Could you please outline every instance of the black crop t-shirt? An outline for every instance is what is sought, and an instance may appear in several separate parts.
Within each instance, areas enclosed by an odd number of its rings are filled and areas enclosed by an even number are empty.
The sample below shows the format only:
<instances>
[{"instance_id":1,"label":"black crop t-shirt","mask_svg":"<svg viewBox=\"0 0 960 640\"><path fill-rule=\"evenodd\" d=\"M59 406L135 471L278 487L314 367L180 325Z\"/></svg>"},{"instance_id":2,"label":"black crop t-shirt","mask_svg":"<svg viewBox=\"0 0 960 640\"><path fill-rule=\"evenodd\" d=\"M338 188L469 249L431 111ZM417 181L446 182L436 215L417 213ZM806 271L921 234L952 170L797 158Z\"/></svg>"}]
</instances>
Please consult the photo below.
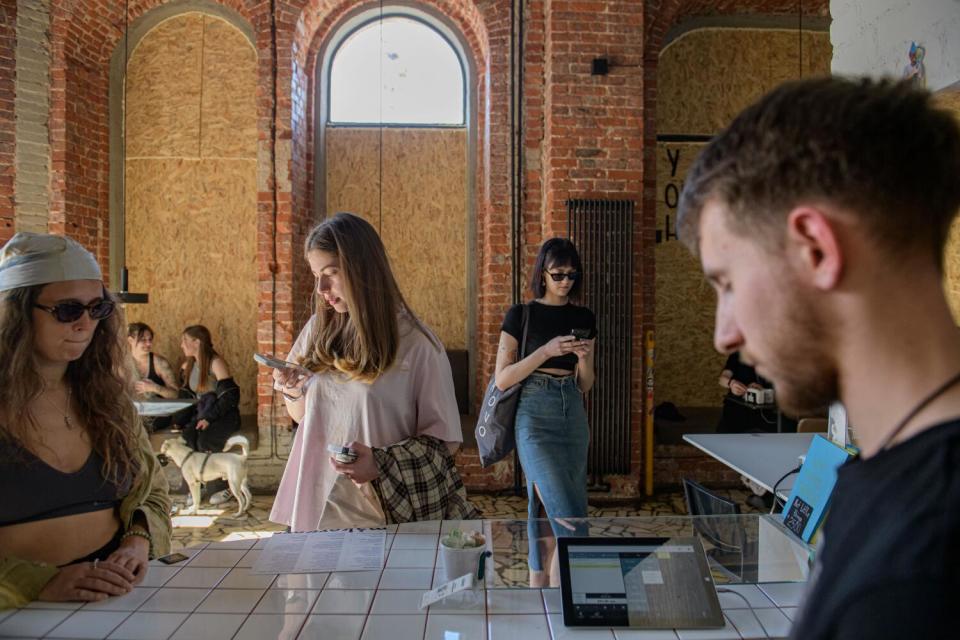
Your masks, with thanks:
<instances>
[{"instance_id":1,"label":"black crop t-shirt","mask_svg":"<svg viewBox=\"0 0 960 640\"><path fill-rule=\"evenodd\" d=\"M519 355L518 360L533 352L557 336L570 335L572 329L589 329L594 335L596 330L596 322L594 314L590 309L570 303L561 306L547 305L534 301L529 303L528 332L525 353ZM500 329L517 339L519 349L522 337L523 304L511 306L505 317ZM578 358L574 353L551 358L542 364L540 368L550 368L571 371L575 369Z\"/></svg>"}]
</instances>

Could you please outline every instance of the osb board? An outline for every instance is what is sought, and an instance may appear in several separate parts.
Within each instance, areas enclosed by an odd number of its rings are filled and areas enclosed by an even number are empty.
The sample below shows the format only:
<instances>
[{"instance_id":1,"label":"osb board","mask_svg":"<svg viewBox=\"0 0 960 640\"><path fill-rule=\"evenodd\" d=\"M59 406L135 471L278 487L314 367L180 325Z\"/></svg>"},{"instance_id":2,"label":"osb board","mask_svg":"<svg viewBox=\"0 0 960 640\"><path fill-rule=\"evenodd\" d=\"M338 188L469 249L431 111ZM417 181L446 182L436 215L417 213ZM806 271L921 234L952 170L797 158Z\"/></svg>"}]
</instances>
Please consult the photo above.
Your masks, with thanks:
<instances>
[{"instance_id":1,"label":"osb board","mask_svg":"<svg viewBox=\"0 0 960 640\"><path fill-rule=\"evenodd\" d=\"M211 331L216 349L225 357L241 390L241 413L256 413L256 366L251 357L256 348L257 319L256 224L256 160L182 159L130 159L127 165L127 262L132 290L149 292L149 305L127 305L128 320L148 322L157 332L156 350L176 364L180 359L179 339L184 326L204 323Z\"/></svg>"},{"instance_id":2,"label":"osb board","mask_svg":"<svg viewBox=\"0 0 960 640\"><path fill-rule=\"evenodd\" d=\"M656 326L655 402L669 401L679 406L715 406L722 400L723 391L716 383L725 359L713 347L715 295L704 279L698 262L676 238L676 203L687 171L704 144L657 143L657 228L663 239L655 248L656 274L655 284Z\"/></svg>"},{"instance_id":3,"label":"osb board","mask_svg":"<svg viewBox=\"0 0 960 640\"><path fill-rule=\"evenodd\" d=\"M128 67L127 104L127 154L132 157L254 157L256 153L256 53L252 45L240 31L223 20L199 13L186 13L162 22L144 36L132 53Z\"/></svg>"},{"instance_id":4,"label":"osb board","mask_svg":"<svg viewBox=\"0 0 960 640\"><path fill-rule=\"evenodd\" d=\"M211 330L216 348L224 355L241 389L241 412L256 413L256 366L251 357L256 347L257 296L256 247L256 54L242 33L224 21L198 13L186 13L160 23L139 42L128 65L127 107L126 259L132 289L150 293L150 304L127 306L128 319L148 322L157 332L157 351L175 363L182 358L178 340L185 325L204 324Z\"/></svg>"},{"instance_id":5,"label":"osb board","mask_svg":"<svg viewBox=\"0 0 960 640\"><path fill-rule=\"evenodd\" d=\"M127 68L126 152L128 157L170 157L197 156L199 149L201 74L201 55L203 40L203 15L198 13L186 13L160 23L143 37L131 54Z\"/></svg>"},{"instance_id":6,"label":"osb board","mask_svg":"<svg viewBox=\"0 0 960 640\"><path fill-rule=\"evenodd\" d=\"M204 24L201 147L203 157L255 158L257 149L257 128L256 98L257 56L252 45L240 31L225 21L205 15Z\"/></svg>"},{"instance_id":7,"label":"osb board","mask_svg":"<svg viewBox=\"0 0 960 640\"><path fill-rule=\"evenodd\" d=\"M957 118L960 119L960 87L957 87L960 83L957 83L947 88L941 90L933 94L933 104L939 108L954 113Z\"/></svg>"},{"instance_id":8,"label":"osb board","mask_svg":"<svg viewBox=\"0 0 960 640\"><path fill-rule=\"evenodd\" d=\"M960 219L955 219L950 232L944 255L945 274L944 279L944 287L955 321L960 325ZM952 89L934 94L934 102L938 107L953 113L956 119L960 122L960 90Z\"/></svg>"},{"instance_id":9,"label":"osb board","mask_svg":"<svg viewBox=\"0 0 960 640\"><path fill-rule=\"evenodd\" d=\"M726 126L739 111L781 82L798 77L801 70L799 33L793 30L733 29L708 28L689 32L669 44L661 53L658 72L657 134L714 134ZM716 406L721 400L723 391L716 382L725 359L713 349L715 296L704 280L698 263L675 238L675 206L688 168L703 144L657 143L657 228L666 239L656 246L656 353L655 402L670 401L682 406ZM803 31L802 76L829 74L832 51L828 33Z\"/></svg>"},{"instance_id":10,"label":"osb board","mask_svg":"<svg viewBox=\"0 0 960 640\"><path fill-rule=\"evenodd\" d=\"M688 32L666 46L661 53L658 69L657 133L662 134L712 134L728 124L736 114L756 99L784 81L798 77L801 73L800 55L801 39L795 30L706 28ZM830 74L832 49L827 32L804 31L802 39L802 77Z\"/></svg>"},{"instance_id":11,"label":"osb board","mask_svg":"<svg viewBox=\"0 0 960 640\"><path fill-rule=\"evenodd\" d=\"M960 218L956 218L952 224L944 254L944 290L955 321L960 326Z\"/></svg>"},{"instance_id":12,"label":"osb board","mask_svg":"<svg viewBox=\"0 0 960 640\"><path fill-rule=\"evenodd\" d=\"M380 135L378 129L356 129L328 127L325 132L326 198L328 215L345 211L360 215L379 229L381 195L380 190Z\"/></svg>"},{"instance_id":13,"label":"osb board","mask_svg":"<svg viewBox=\"0 0 960 640\"><path fill-rule=\"evenodd\" d=\"M461 129L383 129L383 187L381 216L381 195L378 190L381 159L379 153L381 130L328 128L326 147L328 212L350 211L363 216L379 228L401 289L411 307L437 334L448 349L466 349L467 288L466 133Z\"/></svg>"}]
</instances>

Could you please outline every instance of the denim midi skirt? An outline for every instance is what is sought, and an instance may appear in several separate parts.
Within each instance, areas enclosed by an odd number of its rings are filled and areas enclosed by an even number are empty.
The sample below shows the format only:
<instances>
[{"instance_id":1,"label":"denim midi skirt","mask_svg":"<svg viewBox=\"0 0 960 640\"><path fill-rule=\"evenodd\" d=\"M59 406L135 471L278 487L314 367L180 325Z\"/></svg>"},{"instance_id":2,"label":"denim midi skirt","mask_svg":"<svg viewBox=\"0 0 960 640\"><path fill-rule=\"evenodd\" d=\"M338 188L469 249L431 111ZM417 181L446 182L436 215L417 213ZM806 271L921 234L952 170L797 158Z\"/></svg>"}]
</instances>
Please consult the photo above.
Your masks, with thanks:
<instances>
[{"instance_id":1,"label":"denim midi skirt","mask_svg":"<svg viewBox=\"0 0 960 640\"><path fill-rule=\"evenodd\" d=\"M536 484L547 518L582 518L587 516L587 455L589 443L589 432L582 394L577 386L574 374L560 378L535 372L524 381L518 405L515 423L515 435L518 454L526 479L528 499L528 535L530 539L530 568L537 570L542 569L539 553L535 553L535 538L542 536L534 520L539 517L540 502L534 489ZM554 536L585 534L577 530L571 530L551 521Z\"/></svg>"}]
</instances>

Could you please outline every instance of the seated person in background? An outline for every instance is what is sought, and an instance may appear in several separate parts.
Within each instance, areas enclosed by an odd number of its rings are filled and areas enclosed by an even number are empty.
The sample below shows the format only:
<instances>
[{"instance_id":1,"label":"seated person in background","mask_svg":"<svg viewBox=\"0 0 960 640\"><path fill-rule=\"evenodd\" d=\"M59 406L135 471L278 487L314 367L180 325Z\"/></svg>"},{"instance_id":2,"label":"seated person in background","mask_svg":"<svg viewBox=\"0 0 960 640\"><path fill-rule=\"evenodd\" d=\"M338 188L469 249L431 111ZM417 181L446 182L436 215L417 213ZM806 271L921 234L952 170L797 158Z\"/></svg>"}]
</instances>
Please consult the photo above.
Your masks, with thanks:
<instances>
[{"instance_id":1,"label":"seated person in background","mask_svg":"<svg viewBox=\"0 0 960 640\"><path fill-rule=\"evenodd\" d=\"M138 399L147 400L157 398L177 398L178 392L176 377L172 368L166 359L152 352L154 332L146 323L135 322L128 325L127 340L130 347L131 373L134 381L134 390ZM143 422L148 431L156 431L167 428L171 423L171 416L144 416Z\"/></svg>"},{"instance_id":2,"label":"seated person in background","mask_svg":"<svg viewBox=\"0 0 960 640\"><path fill-rule=\"evenodd\" d=\"M232 377L225 359L214 349L210 332L204 325L194 325L186 328L182 334L181 347L186 358L181 370L184 389L198 398L197 404L173 416L173 423L182 427L182 436L190 448L200 452L221 452L228 438L240 430L240 416L239 411L240 389ZM206 484L206 490L212 492L209 500L211 504L217 505L232 499L224 481L216 481Z\"/></svg>"},{"instance_id":3,"label":"seated person in background","mask_svg":"<svg viewBox=\"0 0 960 640\"><path fill-rule=\"evenodd\" d=\"M190 418L181 424L184 438L192 449L203 452L220 452L229 437L240 430L240 420L239 409L240 389L232 378L227 364L223 357L214 349L210 332L204 325L194 325L186 328L182 334L181 347L187 359L181 368L184 388L198 398L198 404L191 408Z\"/></svg>"},{"instance_id":4,"label":"seated person in background","mask_svg":"<svg viewBox=\"0 0 960 640\"><path fill-rule=\"evenodd\" d=\"M0 251L0 410L0 609L22 606L31 601L98 601L128 592L147 575L148 559L169 552L170 525L167 485L133 405L131 380L125 375L122 314L105 288L96 259L76 241L47 234L18 233Z\"/></svg>"},{"instance_id":5,"label":"seated person in background","mask_svg":"<svg viewBox=\"0 0 960 640\"><path fill-rule=\"evenodd\" d=\"M728 390L723 402L723 413L717 428L717 433L736 433L773 432L777 431L776 409L761 409L745 406L745 395L748 389L759 389L772 388L771 384L760 376L753 367L741 361L737 351L729 355L719 378L719 384Z\"/></svg>"},{"instance_id":6,"label":"seated person in background","mask_svg":"<svg viewBox=\"0 0 960 640\"><path fill-rule=\"evenodd\" d=\"M140 398L147 399L160 397L165 398L176 398L178 394L178 386L175 374L169 362L163 357L152 352L154 333L150 326L141 322L133 322L128 325L127 339L134 366L134 370L137 375L134 384L134 390Z\"/></svg>"}]
</instances>

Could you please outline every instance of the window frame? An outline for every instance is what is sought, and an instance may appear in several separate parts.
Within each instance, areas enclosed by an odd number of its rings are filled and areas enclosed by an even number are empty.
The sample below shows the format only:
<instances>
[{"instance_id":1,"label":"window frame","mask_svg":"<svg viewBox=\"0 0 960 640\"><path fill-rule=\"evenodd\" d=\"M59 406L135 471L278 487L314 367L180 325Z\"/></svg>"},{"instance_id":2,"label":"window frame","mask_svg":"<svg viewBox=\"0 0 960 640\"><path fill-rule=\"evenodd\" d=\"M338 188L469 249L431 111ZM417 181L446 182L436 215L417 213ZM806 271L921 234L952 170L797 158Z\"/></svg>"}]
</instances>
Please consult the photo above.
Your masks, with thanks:
<instances>
[{"instance_id":1,"label":"window frame","mask_svg":"<svg viewBox=\"0 0 960 640\"><path fill-rule=\"evenodd\" d=\"M338 33L326 61L323 77L325 86L324 125L333 128L408 128L431 129L453 129L468 128L468 102L469 93L467 85L468 75L464 55L457 43L429 19L416 14L399 11L392 6L389 11L375 14ZM459 65L461 80L460 113L461 122L457 123L424 123L402 122L353 122L332 120L332 68L341 47L356 32L372 24L390 18L401 18L417 22L431 30L447 44Z\"/></svg>"}]
</instances>

